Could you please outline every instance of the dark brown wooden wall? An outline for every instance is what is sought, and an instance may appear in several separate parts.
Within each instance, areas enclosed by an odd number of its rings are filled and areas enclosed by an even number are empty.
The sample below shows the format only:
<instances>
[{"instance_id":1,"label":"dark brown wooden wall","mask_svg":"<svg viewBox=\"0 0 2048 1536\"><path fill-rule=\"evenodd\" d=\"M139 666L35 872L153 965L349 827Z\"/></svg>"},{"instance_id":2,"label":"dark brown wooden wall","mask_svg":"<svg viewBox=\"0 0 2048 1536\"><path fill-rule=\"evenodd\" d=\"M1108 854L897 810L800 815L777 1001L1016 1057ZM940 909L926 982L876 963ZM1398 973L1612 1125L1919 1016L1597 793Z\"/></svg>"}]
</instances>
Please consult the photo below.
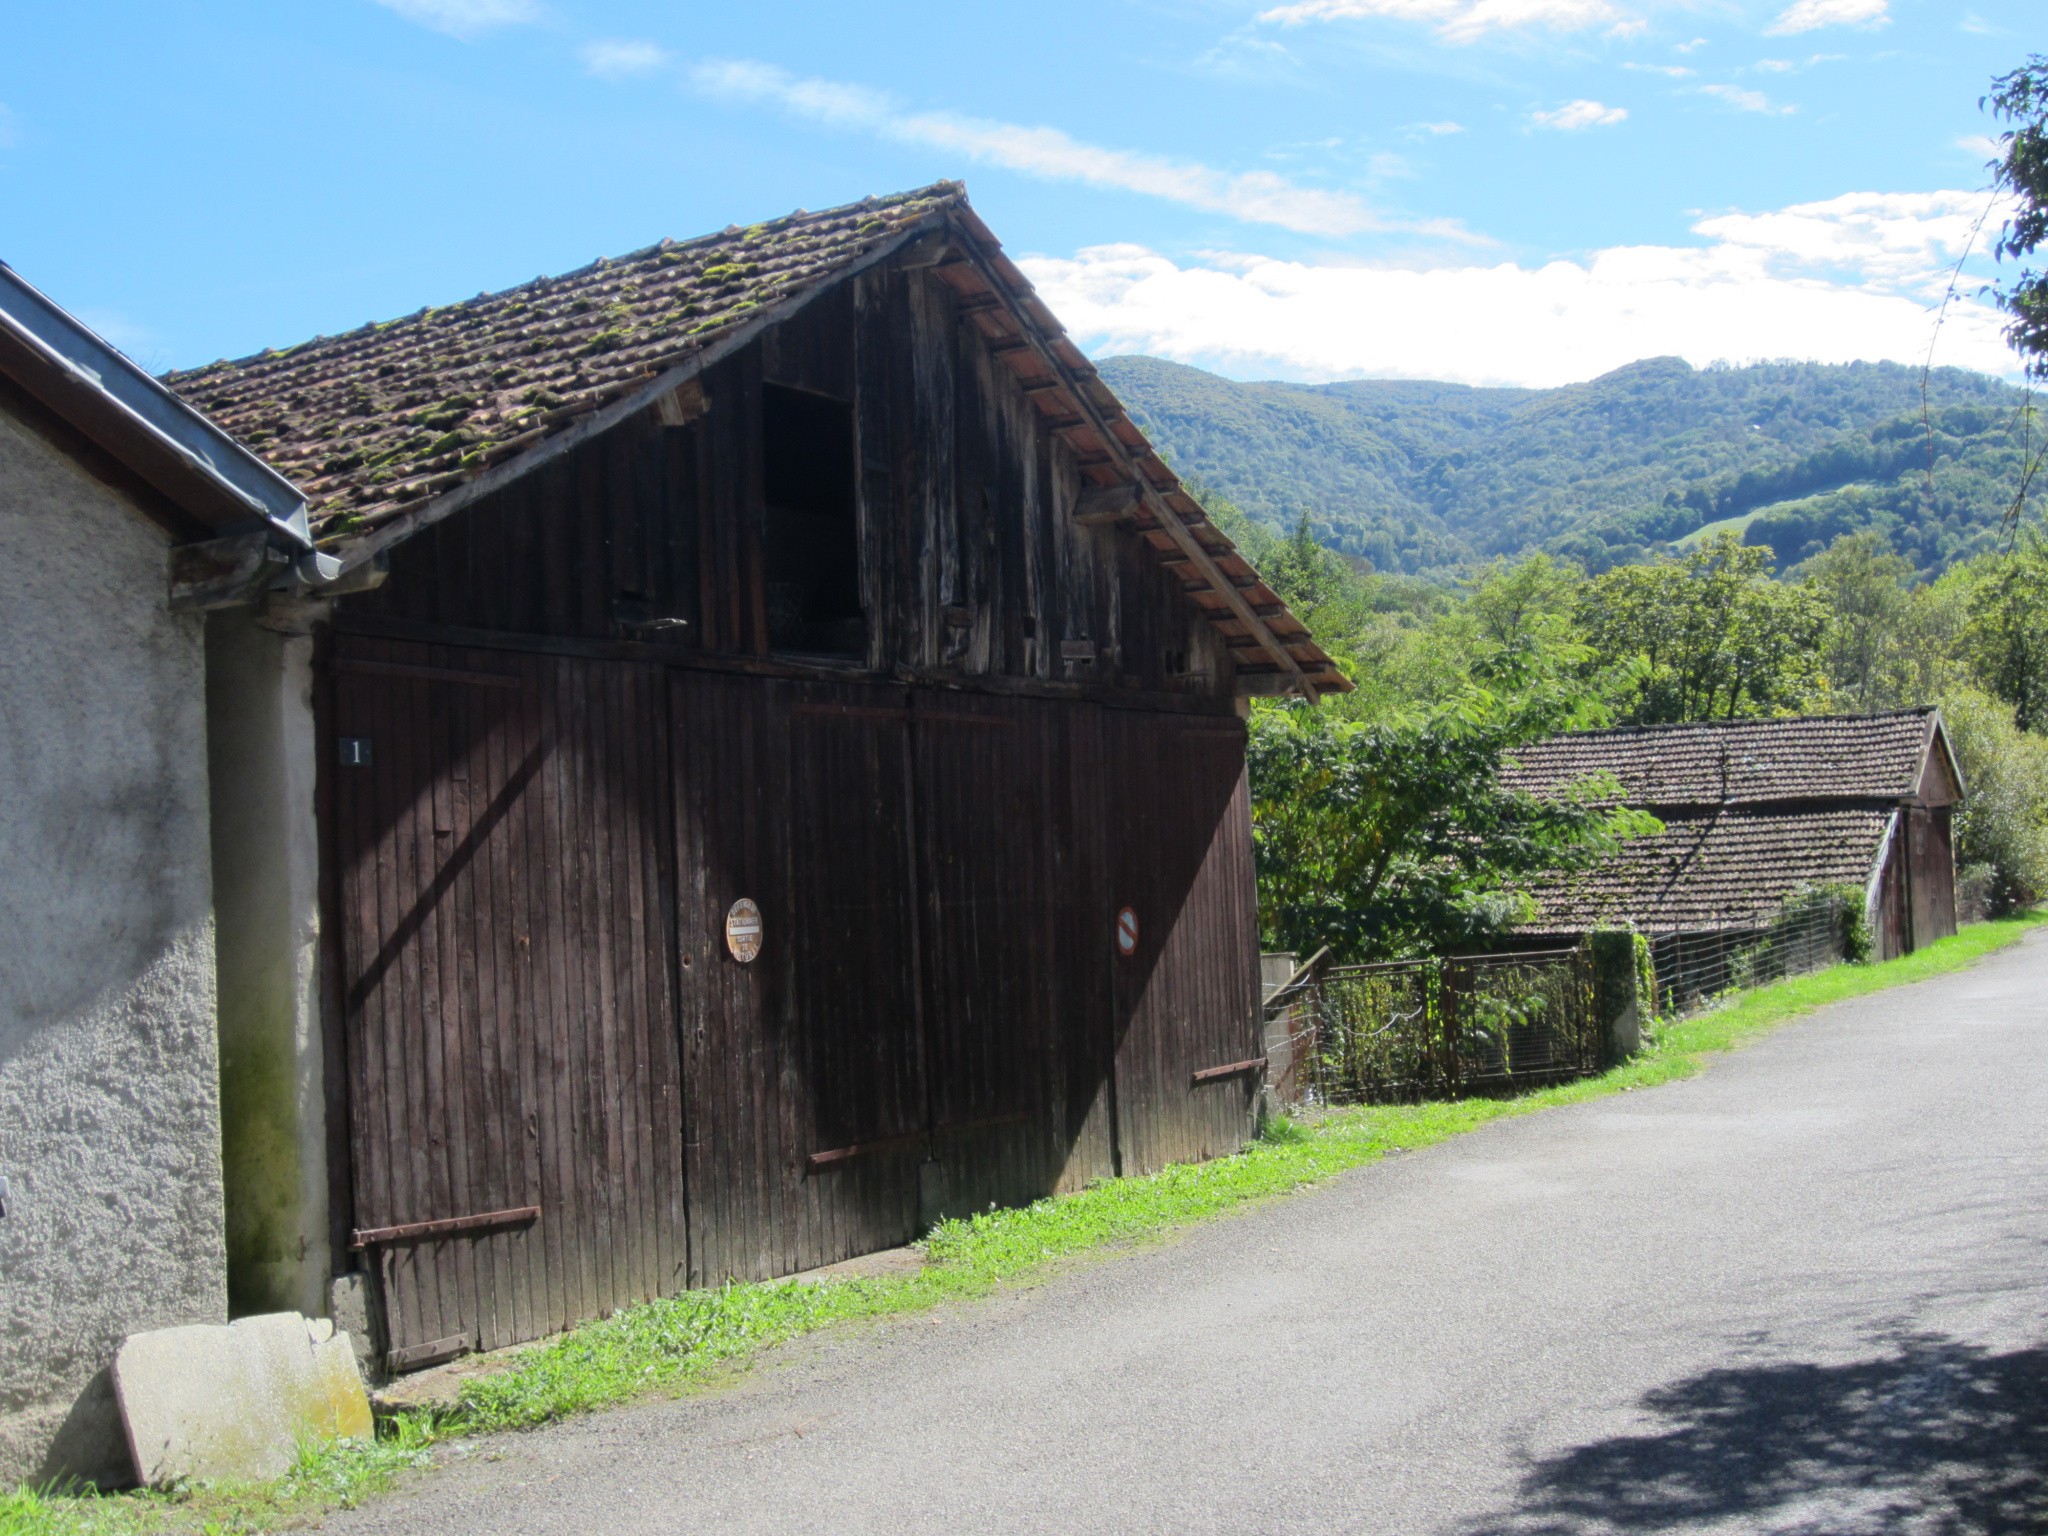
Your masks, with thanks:
<instances>
[{"instance_id":1,"label":"dark brown wooden wall","mask_svg":"<svg viewBox=\"0 0 2048 1536\"><path fill-rule=\"evenodd\" d=\"M1950 807L1911 807L1905 814L1905 848L1911 864L1910 883L1912 947L1919 948L1956 932L1956 908Z\"/></svg>"},{"instance_id":2,"label":"dark brown wooden wall","mask_svg":"<svg viewBox=\"0 0 2048 1536\"><path fill-rule=\"evenodd\" d=\"M1069 448L1046 430L1012 374L960 320L953 291L924 272L881 268L846 279L700 379L707 408L686 426L664 427L651 415L625 424L394 548L385 585L343 601L347 622L412 634L454 631L632 643L742 658L769 653L764 592L761 388L770 382L852 401L855 410L864 602L870 622L870 653L855 670L1034 683L1058 690L1177 694L1225 705L1235 691L1229 651L1141 538L1120 527L1078 527L1069 516L1082 482ZM1093 664L1062 660L1066 642L1094 646Z\"/></svg>"},{"instance_id":3,"label":"dark brown wooden wall","mask_svg":"<svg viewBox=\"0 0 2048 1536\"><path fill-rule=\"evenodd\" d=\"M1255 931L1241 723L1233 719L855 682L758 678L636 661L338 635L330 665L333 761L344 738L367 745L369 764L335 769L333 787L355 1228L387 1227L539 1206L537 1222L373 1247L395 1349L506 1344L684 1285L785 1274L906 1241L928 1221L1235 1149L1250 1132L1256 1075L1196 1076L1257 1056ZM742 895L762 907L767 943L751 966L727 953L724 916ZM1128 904L1142 922L1137 953L1116 951L1115 914Z\"/></svg>"},{"instance_id":4,"label":"dark brown wooden wall","mask_svg":"<svg viewBox=\"0 0 2048 1536\"><path fill-rule=\"evenodd\" d=\"M340 637L332 673L334 735L368 743L369 764L336 769L331 800L335 822L355 1229L373 1229L539 1206L538 1221L432 1240L374 1246L396 1348L456 1339L481 1349L538 1336L601 1311L676 1289L684 1280L682 1126L668 867L667 739L643 726L663 712L660 668Z\"/></svg>"},{"instance_id":5,"label":"dark brown wooden wall","mask_svg":"<svg viewBox=\"0 0 2048 1536\"><path fill-rule=\"evenodd\" d=\"M1251 1130L1255 1074L1197 1077L1258 1055L1255 915L1243 746L1227 649L1134 535L1070 522L1079 469L928 273L878 270L847 281L701 378L702 411L683 426L633 420L395 547L386 584L338 602L326 685L330 764L343 737L371 742L370 766L332 769L331 840L356 1229L540 1207L537 1221L373 1246L396 1348L503 1344L685 1285L785 1274L906 1241L927 1221L1235 1149ZM761 396L766 382L853 401L868 657L835 667L767 655ZM724 916L742 895L763 908L767 944L751 966L727 954ZM1128 904L1142 923L1137 954L1116 951L1115 914ZM1062 661L1064 642L1092 644L1093 667Z\"/></svg>"}]
</instances>

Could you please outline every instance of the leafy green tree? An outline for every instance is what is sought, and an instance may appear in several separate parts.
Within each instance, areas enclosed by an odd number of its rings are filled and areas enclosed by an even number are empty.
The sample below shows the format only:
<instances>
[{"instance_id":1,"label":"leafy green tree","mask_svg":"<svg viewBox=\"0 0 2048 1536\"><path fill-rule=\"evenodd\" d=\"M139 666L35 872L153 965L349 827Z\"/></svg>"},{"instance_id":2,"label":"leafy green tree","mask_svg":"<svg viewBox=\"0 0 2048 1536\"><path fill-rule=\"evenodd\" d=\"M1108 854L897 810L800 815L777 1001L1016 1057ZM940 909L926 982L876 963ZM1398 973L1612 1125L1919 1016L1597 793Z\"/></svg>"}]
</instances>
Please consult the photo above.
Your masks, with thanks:
<instances>
[{"instance_id":1,"label":"leafy green tree","mask_svg":"<svg viewBox=\"0 0 2048 1536\"><path fill-rule=\"evenodd\" d=\"M2033 379L2048 379L2048 273L2028 264L2048 239L2048 55L2035 54L2021 67L1995 80L1985 103L2006 126L1998 138L2001 153L1994 163L1997 186L2014 199L2015 208L1993 249L2001 261L2010 258L2023 264L2013 278L1998 288L1998 301L2010 317L2006 335Z\"/></svg>"},{"instance_id":2,"label":"leafy green tree","mask_svg":"<svg viewBox=\"0 0 2048 1536\"><path fill-rule=\"evenodd\" d=\"M1541 552L1514 562L1496 558L1470 585L1469 607L1482 637L1495 646L1508 646L1542 634L1556 635L1569 630L1585 579L1582 571L1575 565Z\"/></svg>"},{"instance_id":3,"label":"leafy green tree","mask_svg":"<svg viewBox=\"0 0 2048 1536\"><path fill-rule=\"evenodd\" d=\"M1985 574L1970 599L1963 641L1975 672L1985 688L2014 709L2020 729L2048 731L2048 538L2029 528L2009 553L1989 558Z\"/></svg>"},{"instance_id":4,"label":"leafy green tree","mask_svg":"<svg viewBox=\"0 0 2048 1536\"><path fill-rule=\"evenodd\" d=\"M1489 939L1527 914L1516 884L1540 872L1583 867L1629 835L1657 828L1652 818L1599 803L1615 793L1611 782L1589 781L1577 795L1541 800L1500 786L1500 768L1517 746L1560 730L1604 723L1604 711L1583 680L1583 647L1525 640L1484 655L1456 696L1429 708L1351 721L1328 710L1288 707L1262 709L1253 719L1249 752L1262 928L1267 945L1308 953L1326 944L1348 961L1437 952Z\"/></svg>"},{"instance_id":5,"label":"leafy green tree","mask_svg":"<svg viewBox=\"0 0 2048 1536\"><path fill-rule=\"evenodd\" d=\"M2048 893L2048 738L2019 729L2011 706L1979 689L1961 686L1941 698L1942 715L1965 782L1966 794L1955 815L1955 849L1960 880L1981 884L1994 914L2029 904Z\"/></svg>"},{"instance_id":6,"label":"leafy green tree","mask_svg":"<svg viewBox=\"0 0 2048 1536\"><path fill-rule=\"evenodd\" d=\"M1633 723L1661 723L1795 713L1825 705L1828 690L1823 655L1832 620L1825 602L1813 591L1772 581L1770 548L1743 545L1734 534L1723 533L1684 558L1615 568L1588 582L1579 605L1579 623L1595 657L1608 666L1633 662L1638 669L1635 695L1625 713Z\"/></svg>"},{"instance_id":7,"label":"leafy green tree","mask_svg":"<svg viewBox=\"0 0 2048 1536\"><path fill-rule=\"evenodd\" d=\"M1901 648L1911 645L1914 638L1909 618L1913 603L1907 587L1914 573L1911 564L1893 551L1883 532L1870 530L1838 536L1826 550L1809 560L1803 568L1807 585L1833 615L1824 658L1835 698L1856 711L1884 708L1890 702Z\"/></svg>"}]
</instances>

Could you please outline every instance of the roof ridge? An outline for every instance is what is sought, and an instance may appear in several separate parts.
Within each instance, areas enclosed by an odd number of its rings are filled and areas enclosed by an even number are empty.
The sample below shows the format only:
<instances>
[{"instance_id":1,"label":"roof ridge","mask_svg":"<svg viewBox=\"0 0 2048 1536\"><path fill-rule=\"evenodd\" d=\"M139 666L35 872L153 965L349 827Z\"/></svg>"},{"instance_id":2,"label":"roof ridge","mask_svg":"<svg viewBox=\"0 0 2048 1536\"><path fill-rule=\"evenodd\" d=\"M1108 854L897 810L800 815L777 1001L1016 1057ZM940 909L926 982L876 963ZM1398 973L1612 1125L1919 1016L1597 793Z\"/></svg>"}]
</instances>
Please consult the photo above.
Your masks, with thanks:
<instances>
[{"instance_id":1,"label":"roof ridge","mask_svg":"<svg viewBox=\"0 0 2048 1536\"><path fill-rule=\"evenodd\" d=\"M244 356L170 370L156 376L159 382L171 388L223 367L238 368L292 355L321 342L336 342L389 329L404 322L529 292L543 285L571 282L616 267L729 241L736 237L785 231L800 221L825 220L862 210L891 208L914 202L965 201L966 185L959 179L943 179L921 188L878 196L872 193L857 201L815 211L800 209L749 225L730 224L721 230L679 239L665 236L655 242L613 256L601 255L578 267L536 276L502 288L482 290L472 296L439 304L425 304L415 310L332 333L320 333L283 347L268 347Z\"/></svg>"},{"instance_id":2,"label":"roof ridge","mask_svg":"<svg viewBox=\"0 0 2048 1536\"><path fill-rule=\"evenodd\" d=\"M1778 716L1752 716L1726 720L1643 723L1556 732L1542 741L1599 737L1763 727L1787 727L1799 724L1918 717L1939 713L1939 705L1928 704L1902 707L1890 710Z\"/></svg>"}]
</instances>

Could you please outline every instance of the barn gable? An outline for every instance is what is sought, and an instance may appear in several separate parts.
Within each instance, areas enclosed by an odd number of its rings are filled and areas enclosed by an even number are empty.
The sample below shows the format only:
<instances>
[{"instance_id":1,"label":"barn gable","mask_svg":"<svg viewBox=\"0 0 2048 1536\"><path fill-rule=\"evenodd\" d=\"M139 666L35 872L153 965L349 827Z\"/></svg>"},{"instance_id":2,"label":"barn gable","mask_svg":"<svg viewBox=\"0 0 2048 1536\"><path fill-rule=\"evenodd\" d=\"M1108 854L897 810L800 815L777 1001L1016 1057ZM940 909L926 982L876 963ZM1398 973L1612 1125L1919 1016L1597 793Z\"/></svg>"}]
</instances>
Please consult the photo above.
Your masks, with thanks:
<instances>
[{"instance_id":1,"label":"barn gable","mask_svg":"<svg viewBox=\"0 0 2048 1536\"><path fill-rule=\"evenodd\" d=\"M565 275L284 350L169 376L173 388L235 431L308 491L316 537L351 566L375 560L467 507L493 498L624 424L682 424L784 379L799 393L905 399L903 384L925 394L930 418L964 407L1002 415L1051 444L1041 486L1024 488L1020 500L1058 514L1060 543L1076 530L1111 528L1123 535L1113 559L1155 567L1160 591L1184 604L1216 637L1210 680L1227 692L1348 690L1340 671L1177 481L966 202L957 182L650 248ZM924 612L897 614L920 638L872 649L871 665L948 666L953 649L982 653L970 669L1068 682L1123 641L1076 624L1057 634L1035 633L1048 613L1007 614L1013 634L975 633L988 599L974 590L971 544L913 551ZM806 327L830 337L834 304L874 313L874 295L850 298L864 274L893 273L908 295L890 320L975 337L979 350L957 364L982 378L853 379L851 357L781 340ZM776 550L739 548L730 568L694 572L744 608L719 630L708 612L671 630L701 647L765 654L775 571L745 567L750 554L772 562ZM875 424L862 424L860 475L898 475L897 508L918 492L900 481L954 471L956 466L886 458ZM1140 671L1201 681L1186 644L1163 631L1140 637L1157 662ZM998 505L1000 486L925 485L928 502L964 491L988 498L986 540L1002 540L1018 508ZM1005 640L1040 642L1030 664L988 658ZM1041 566L1008 574L1045 589L1054 574ZM877 577L863 598L887 603ZM882 531L872 517L863 533L871 547ZM632 586L610 594L630 608Z\"/></svg>"}]
</instances>

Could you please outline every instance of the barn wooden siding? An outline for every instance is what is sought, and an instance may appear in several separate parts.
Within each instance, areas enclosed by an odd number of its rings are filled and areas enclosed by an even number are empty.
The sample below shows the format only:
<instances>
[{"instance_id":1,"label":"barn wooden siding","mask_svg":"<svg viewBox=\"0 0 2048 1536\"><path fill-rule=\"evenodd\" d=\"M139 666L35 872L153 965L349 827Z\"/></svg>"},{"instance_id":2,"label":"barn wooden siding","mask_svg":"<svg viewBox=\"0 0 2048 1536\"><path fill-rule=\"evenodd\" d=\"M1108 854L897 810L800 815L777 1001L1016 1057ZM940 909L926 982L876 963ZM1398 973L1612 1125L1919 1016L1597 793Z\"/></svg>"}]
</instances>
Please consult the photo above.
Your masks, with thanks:
<instances>
[{"instance_id":1,"label":"barn wooden siding","mask_svg":"<svg viewBox=\"0 0 2048 1536\"><path fill-rule=\"evenodd\" d=\"M1252 1128L1259 1040L1250 818L1229 650L1130 531L1072 522L1080 470L927 273L871 270L706 374L692 420L630 422L394 548L385 586L340 601L323 663L332 919L350 1164L337 1235L366 1239L400 1361L531 1338L633 1301L723 1279L780 1275L906 1241L926 1221L1236 1149ZM835 668L768 654L759 439L763 381L854 401L867 655ZM724 914L743 895L763 908L767 943L751 966L725 952ZM1135 954L1118 952L1116 914L1128 905L1141 925Z\"/></svg>"},{"instance_id":2,"label":"barn wooden siding","mask_svg":"<svg viewBox=\"0 0 2048 1536\"><path fill-rule=\"evenodd\" d=\"M1951 805L1901 807L1880 877L1873 947L1877 959L1891 959L1957 932Z\"/></svg>"}]
</instances>

